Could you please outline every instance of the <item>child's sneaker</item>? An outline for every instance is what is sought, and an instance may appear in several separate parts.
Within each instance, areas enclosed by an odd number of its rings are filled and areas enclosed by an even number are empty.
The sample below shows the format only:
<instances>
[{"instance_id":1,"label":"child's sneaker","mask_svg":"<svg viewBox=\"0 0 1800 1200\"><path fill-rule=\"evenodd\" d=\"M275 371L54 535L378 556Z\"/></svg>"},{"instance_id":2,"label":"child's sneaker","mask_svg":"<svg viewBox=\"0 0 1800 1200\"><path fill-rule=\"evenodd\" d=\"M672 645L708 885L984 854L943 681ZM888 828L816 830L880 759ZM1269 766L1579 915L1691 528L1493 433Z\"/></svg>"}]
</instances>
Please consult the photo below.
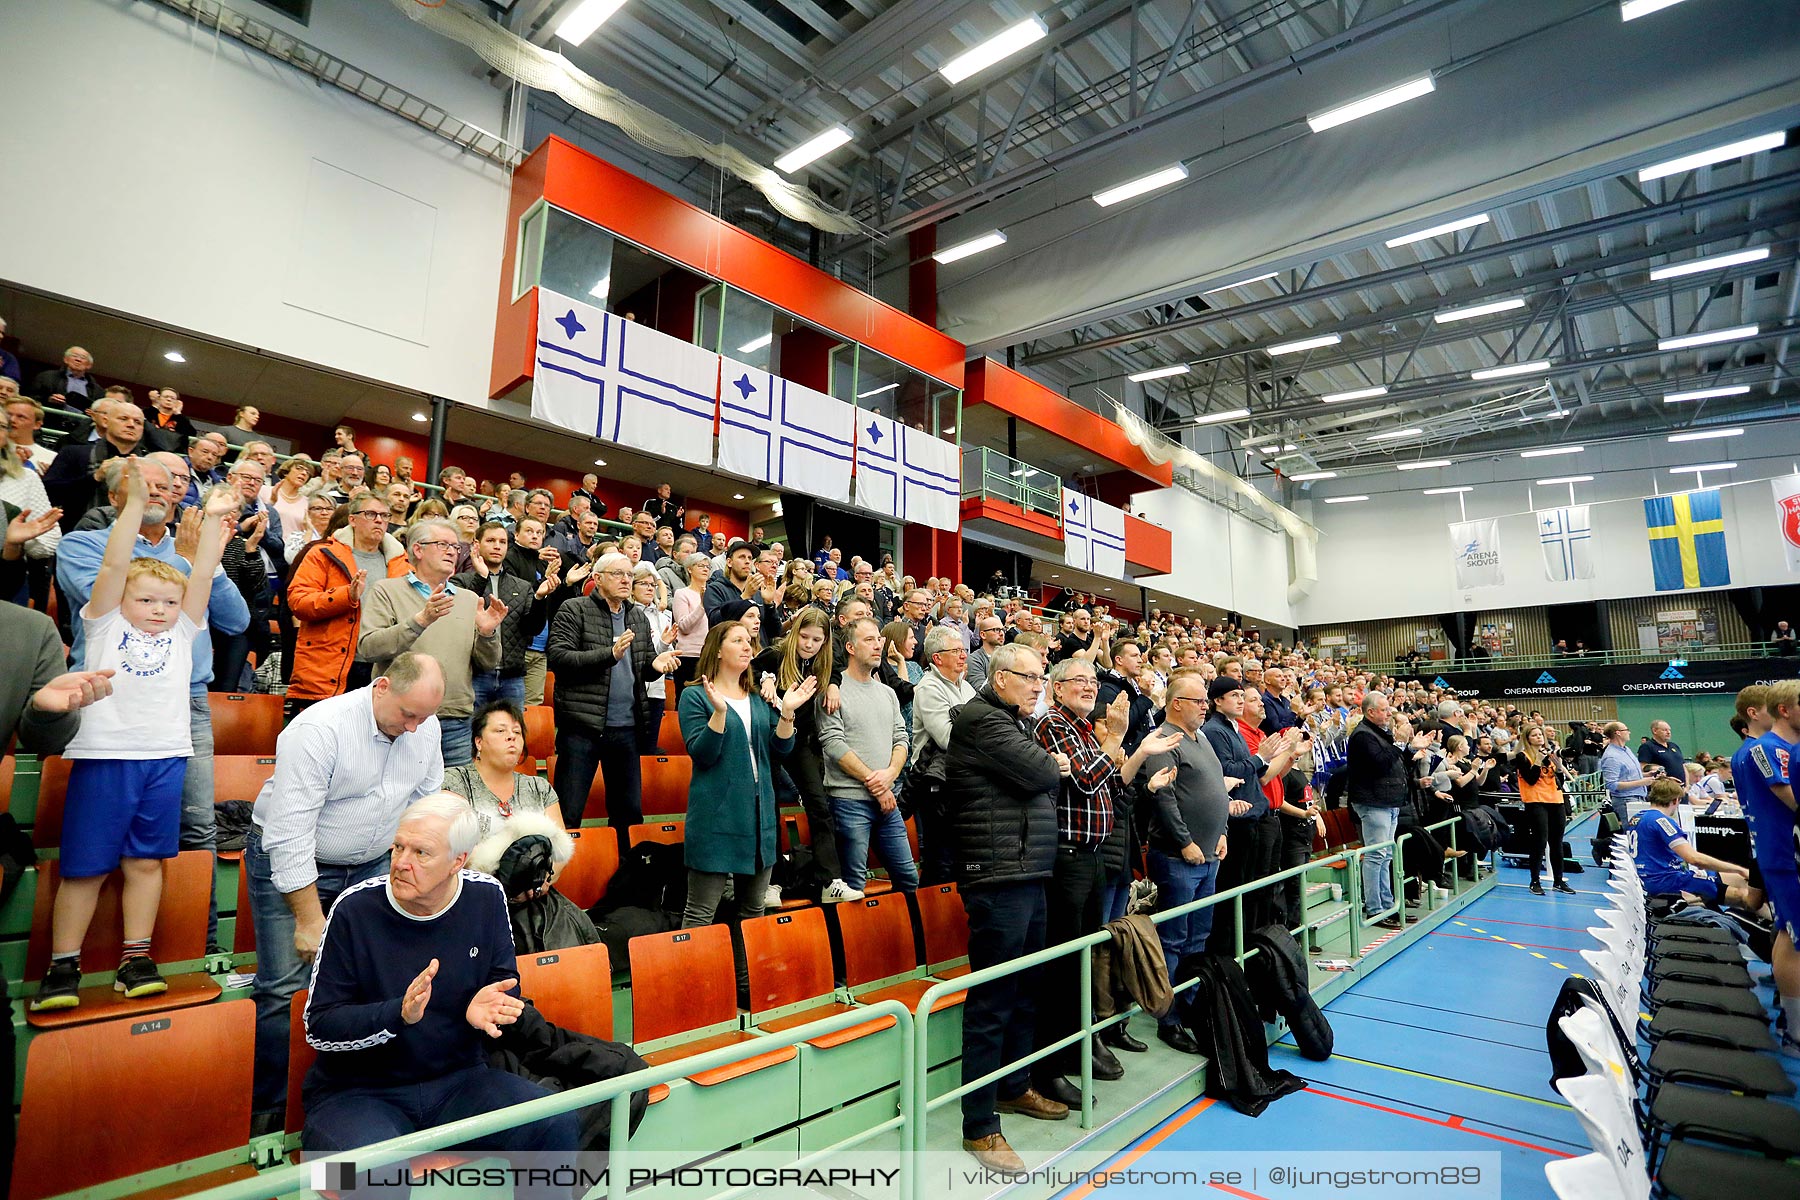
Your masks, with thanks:
<instances>
[{"instance_id":1,"label":"child's sneaker","mask_svg":"<svg viewBox=\"0 0 1800 1200\"><path fill-rule=\"evenodd\" d=\"M123 962L117 971L114 987L128 998L137 998L167 992L167 985L153 960L148 955L135 955Z\"/></svg>"},{"instance_id":2,"label":"child's sneaker","mask_svg":"<svg viewBox=\"0 0 1800 1200\"><path fill-rule=\"evenodd\" d=\"M78 961L53 961L41 982L37 993L28 1006L32 1012L73 1008L79 1005L79 992L82 973Z\"/></svg>"}]
</instances>

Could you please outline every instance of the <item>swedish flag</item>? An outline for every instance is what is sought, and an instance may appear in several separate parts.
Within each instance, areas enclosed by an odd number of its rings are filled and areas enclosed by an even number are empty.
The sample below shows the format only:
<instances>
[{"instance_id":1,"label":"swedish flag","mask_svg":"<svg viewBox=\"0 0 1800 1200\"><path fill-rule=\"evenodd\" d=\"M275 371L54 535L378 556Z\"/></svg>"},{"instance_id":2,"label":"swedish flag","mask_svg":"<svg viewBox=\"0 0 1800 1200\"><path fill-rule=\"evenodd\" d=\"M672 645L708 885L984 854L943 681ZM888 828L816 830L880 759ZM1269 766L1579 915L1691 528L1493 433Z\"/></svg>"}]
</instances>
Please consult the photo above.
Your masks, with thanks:
<instances>
[{"instance_id":1,"label":"swedish flag","mask_svg":"<svg viewBox=\"0 0 1800 1200\"><path fill-rule=\"evenodd\" d=\"M1667 591L1730 585L1730 577L1720 495L1717 488L1646 498L1644 502L1656 591Z\"/></svg>"}]
</instances>

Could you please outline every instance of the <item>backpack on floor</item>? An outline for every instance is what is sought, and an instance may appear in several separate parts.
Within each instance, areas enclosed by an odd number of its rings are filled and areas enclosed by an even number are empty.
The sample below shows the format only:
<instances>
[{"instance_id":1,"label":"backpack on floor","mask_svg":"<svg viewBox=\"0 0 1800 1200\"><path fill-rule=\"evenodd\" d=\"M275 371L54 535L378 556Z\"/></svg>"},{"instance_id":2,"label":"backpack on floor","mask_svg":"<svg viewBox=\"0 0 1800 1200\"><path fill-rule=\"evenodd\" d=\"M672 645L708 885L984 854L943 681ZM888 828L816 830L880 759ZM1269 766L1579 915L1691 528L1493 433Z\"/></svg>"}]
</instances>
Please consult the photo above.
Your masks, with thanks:
<instances>
[{"instance_id":1,"label":"backpack on floor","mask_svg":"<svg viewBox=\"0 0 1800 1200\"><path fill-rule=\"evenodd\" d=\"M1592 860L1596 866L1606 866L1613 852L1613 841L1622 831L1622 824L1616 814L1609 808L1604 808L1599 812L1595 832L1592 838Z\"/></svg>"}]
</instances>

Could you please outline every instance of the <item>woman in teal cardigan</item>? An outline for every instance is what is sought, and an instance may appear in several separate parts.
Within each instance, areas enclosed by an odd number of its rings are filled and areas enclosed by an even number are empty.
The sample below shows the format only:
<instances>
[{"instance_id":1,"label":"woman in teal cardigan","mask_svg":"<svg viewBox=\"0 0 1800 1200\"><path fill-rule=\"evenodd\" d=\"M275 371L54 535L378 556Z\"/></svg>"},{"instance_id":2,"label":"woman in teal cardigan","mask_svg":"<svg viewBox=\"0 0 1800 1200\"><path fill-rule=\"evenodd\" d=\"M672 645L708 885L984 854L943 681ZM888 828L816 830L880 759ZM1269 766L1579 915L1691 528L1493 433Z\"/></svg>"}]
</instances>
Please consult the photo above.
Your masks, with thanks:
<instances>
[{"instance_id":1,"label":"woman in teal cardigan","mask_svg":"<svg viewBox=\"0 0 1800 1200\"><path fill-rule=\"evenodd\" d=\"M696 663L694 680L685 687L678 701L678 720L693 766L685 835L688 887L683 929L712 924L728 878L732 880L739 920L760 916L777 850L777 804L771 753L784 757L794 745L794 713L814 697L817 681L811 673L780 697L778 722L771 714L771 705L753 689L751 663L756 646L748 628L736 620L712 626Z\"/></svg>"}]
</instances>

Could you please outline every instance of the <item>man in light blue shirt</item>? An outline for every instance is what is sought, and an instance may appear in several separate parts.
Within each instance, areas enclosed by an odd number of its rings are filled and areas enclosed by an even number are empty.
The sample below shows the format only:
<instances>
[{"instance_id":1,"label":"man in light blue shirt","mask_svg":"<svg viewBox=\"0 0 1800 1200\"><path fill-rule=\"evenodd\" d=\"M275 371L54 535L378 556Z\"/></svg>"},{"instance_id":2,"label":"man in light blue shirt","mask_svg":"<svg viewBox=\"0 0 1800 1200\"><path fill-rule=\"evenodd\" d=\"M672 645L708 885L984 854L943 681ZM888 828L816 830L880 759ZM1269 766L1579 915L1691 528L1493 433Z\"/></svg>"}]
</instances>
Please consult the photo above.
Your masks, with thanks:
<instances>
[{"instance_id":1,"label":"man in light blue shirt","mask_svg":"<svg viewBox=\"0 0 1800 1200\"><path fill-rule=\"evenodd\" d=\"M215 823L213 768L213 726L206 686L213 680L212 639L200 636L193 642L189 716L194 750L185 773L179 840L179 849L215 849ZM141 471L151 496L132 556L158 559L186 573L191 570L189 558L201 532L200 510L189 509L172 537L166 524L176 499L173 481L168 471L153 458L141 461ZM72 659L78 668L85 662L85 629L80 617L96 580L111 527L65 534L59 545L56 578L71 611ZM209 628L223 634L242 634L250 625L250 613L241 593L221 569L214 571L207 620ZM115 510L124 500L124 457L107 460L104 479ZM217 913L215 896L209 905L208 947L216 946Z\"/></svg>"},{"instance_id":2,"label":"man in light blue shirt","mask_svg":"<svg viewBox=\"0 0 1800 1200\"><path fill-rule=\"evenodd\" d=\"M1607 722L1602 731L1607 743L1600 760L1599 767L1608 791L1611 806L1623 828L1629 828L1628 807L1630 801L1646 799L1649 784L1660 774L1659 768L1644 768L1627 746L1631 731L1621 721Z\"/></svg>"}]
</instances>

